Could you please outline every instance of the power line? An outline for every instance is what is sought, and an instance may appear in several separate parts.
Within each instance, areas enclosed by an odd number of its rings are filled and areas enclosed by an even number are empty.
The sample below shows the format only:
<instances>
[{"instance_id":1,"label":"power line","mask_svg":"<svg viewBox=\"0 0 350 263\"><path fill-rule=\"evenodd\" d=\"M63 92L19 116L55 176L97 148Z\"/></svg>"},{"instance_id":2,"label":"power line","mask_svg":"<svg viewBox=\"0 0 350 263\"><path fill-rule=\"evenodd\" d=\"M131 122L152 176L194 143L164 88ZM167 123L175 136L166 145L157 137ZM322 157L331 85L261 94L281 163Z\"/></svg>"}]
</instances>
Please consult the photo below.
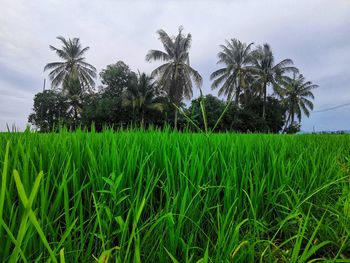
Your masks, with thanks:
<instances>
[{"instance_id":1,"label":"power line","mask_svg":"<svg viewBox=\"0 0 350 263\"><path fill-rule=\"evenodd\" d=\"M347 106L350 106L350 102L348 103L343 104L328 108L322 110L314 111L314 113L319 113L333 110Z\"/></svg>"}]
</instances>

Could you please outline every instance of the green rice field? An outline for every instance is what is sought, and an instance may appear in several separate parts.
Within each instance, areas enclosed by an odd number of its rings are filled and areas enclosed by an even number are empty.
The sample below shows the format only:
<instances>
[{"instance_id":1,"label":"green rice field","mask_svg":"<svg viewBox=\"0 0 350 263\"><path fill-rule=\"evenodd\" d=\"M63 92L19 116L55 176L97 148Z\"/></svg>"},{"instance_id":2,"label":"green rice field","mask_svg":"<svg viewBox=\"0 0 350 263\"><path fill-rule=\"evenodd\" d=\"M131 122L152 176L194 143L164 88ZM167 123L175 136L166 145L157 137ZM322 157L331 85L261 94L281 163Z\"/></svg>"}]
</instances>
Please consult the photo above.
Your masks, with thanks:
<instances>
[{"instance_id":1,"label":"green rice field","mask_svg":"<svg viewBox=\"0 0 350 263\"><path fill-rule=\"evenodd\" d=\"M165 131L119 131L105 130L101 133L77 131L73 133L63 130L57 133L43 134L27 132L21 133L0 133L0 170L1 174L0 205L0 262L233 262L317 262L321 261L350 262L350 135L273 135L224 133L211 135Z\"/></svg>"}]
</instances>

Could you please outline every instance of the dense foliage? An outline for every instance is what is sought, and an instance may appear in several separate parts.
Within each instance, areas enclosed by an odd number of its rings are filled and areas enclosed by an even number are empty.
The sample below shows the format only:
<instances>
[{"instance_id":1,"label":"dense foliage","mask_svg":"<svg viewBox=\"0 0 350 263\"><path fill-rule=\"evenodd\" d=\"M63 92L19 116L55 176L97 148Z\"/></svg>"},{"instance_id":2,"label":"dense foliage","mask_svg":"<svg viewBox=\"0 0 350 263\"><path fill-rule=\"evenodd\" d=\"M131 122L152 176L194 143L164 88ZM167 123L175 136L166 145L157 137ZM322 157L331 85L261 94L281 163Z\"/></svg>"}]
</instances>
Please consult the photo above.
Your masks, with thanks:
<instances>
[{"instance_id":1,"label":"dense foliage","mask_svg":"<svg viewBox=\"0 0 350 263\"><path fill-rule=\"evenodd\" d=\"M304 113L308 117L313 107L312 99L315 99L311 90L317 87L301 75L291 59L285 59L276 63L271 47L267 44L255 47L252 42L248 45L236 39L232 39L219 46L221 50L218 54L218 64L222 67L211 73L212 89L219 89L217 94L227 96L225 102L211 95L203 96L201 87L203 78L190 64L189 52L192 41L192 34L185 35L181 26L176 36L170 36L163 30L156 31L165 51L151 49L146 56L147 61L160 61L165 63L154 69L150 77L144 73L135 74L122 60L108 66L99 73L102 84L97 92L93 90L96 73L95 68L86 62L84 55L90 47L82 47L78 38L68 39L57 37L63 44L61 49L49 46L64 61L48 63L44 70L52 69L49 75L55 92L38 93L34 100L34 111L28 120L41 131L52 131L59 123L73 130L80 126L90 127L93 122L97 130L101 130L105 126L112 127L147 126L151 125L159 127L172 126L175 130L194 129L193 124L201 126L203 121L203 110L207 109L209 120L206 120L211 128L225 111L225 116L217 127L221 131L292 133L300 131L301 118ZM193 94L193 82L200 90L200 97L192 102L187 108L184 99L191 99ZM191 122L185 114L194 118ZM268 89L273 92L268 95ZM179 110L183 115L178 115Z\"/></svg>"},{"instance_id":2,"label":"dense foliage","mask_svg":"<svg viewBox=\"0 0 350 263\"><path fill-rule=\"evenodd\" d=\"M306 262L314 259L344 262L350 257L350 180L350 137L346 135L265 135L213 134L209 135L168 131L142 131L116 132L107 129L101 133L66 132L42 134L38 133L0 133L0 169L2 173L0 199L0 262L46 262L49 258L54 262L94 262L94 257L101 257L99 262L125 262Z\"/></svg>"}]
</instances>

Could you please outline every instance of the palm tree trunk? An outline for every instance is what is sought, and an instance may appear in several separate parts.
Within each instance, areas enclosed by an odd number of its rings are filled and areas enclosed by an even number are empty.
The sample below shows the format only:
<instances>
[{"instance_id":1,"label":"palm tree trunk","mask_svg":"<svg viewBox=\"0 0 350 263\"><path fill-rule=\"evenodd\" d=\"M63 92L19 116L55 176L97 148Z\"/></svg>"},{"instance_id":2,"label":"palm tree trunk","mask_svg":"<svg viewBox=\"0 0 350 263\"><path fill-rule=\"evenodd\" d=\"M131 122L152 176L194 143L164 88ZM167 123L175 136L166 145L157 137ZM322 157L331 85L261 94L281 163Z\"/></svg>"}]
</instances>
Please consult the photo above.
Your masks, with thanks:
<instances>
[{"instance_id":1,"label":"palm tree trunk","mask_svg":"<svg viewBox=\"0 0 350 263\"><path fill-rule=\"evenodd\" d=\"M282 131L282 133L285 133L286 130L291 116L289 112L288 116L287 121L286 119L285 125Z\"/></svg>"},{"instance_id":2,"label":"palm tree trunk","mask_svg":"<svg viewBox=\"0 0 350 263\"><path fill-rule=\"evenodd\" d=\"M263 109L262 116L263 120L265 120L266 110L266 102L267 88L267 84L268 83L264 82L263 91Z\"/></svg>"},{"instance_id":3,"label":"palm tree trunk","mask_svg":"<svg viewBox=\"0 0 350 263\"><path fill-rule=\"evenodd\" d=\"M235 103L238 107L239 100L239 97L241 85L241 81L240 74L239 72L238 77L236 81L237 86L236 90L235 99Z\"/></svg>"},{"instance_id":4,"label":"palm tree trunk","mask_svg":"<svg viewBox=\"0 0 350 263\"><path fill-rule=\"evenodd\" d=\"M239 96L240 92L240 80L241 79L237 80L238 85L237 85L235 97L235 106L238 111ZM235 123L237 119L237 114L239 113L235 111L233 115L233 122L231 124L231 131L233 127L232 127Z\"/></svg>"},{"instance_id":5,"label":"palm tree trunk","mask_svg":"<svg viewBox=\"0 0 350 263\"><path fill-rule=\"evenodd\" d=\"M241 91L240 87L237 87L235 99L235 103L238 108L239 98L239 93L241 93Z\"/></svg>"},{"instance_id":6,"label":"palm tree trunk","mask_svg":"<svg viewBox=\"0 0 350 263\"><path fill-rule=\"evenodd\" d=\"M78 115L77 111L77 107L75 104L74 109L74 119L76 123L77 121Z\"/></svg>"},{"instance_id":7,"label":"palm tree trunk","mask_svg":"<svg viewBox=\"0 0 350 263\"><path fill-rule=\"evenodd\" d=\"M141 126L143 129L144 125L144 112L142 109L141 114Z\"/></svg>"},{"instance_id":8,"label":"palm tree trunk","mask_svg":"<svg viewBox=\"0 0 350 263\"><path fill-rule=\"evenodd\" d=\"M177 108L175 108L175 112L174 125L174 129L177 130L177 124L178 116L178 112Z\"/></svg>"},{"instance_id":9,"label":"palm tree trunk","mask_svg":"<svg viewBox=\"0 0 350 263\"><path fill-rule=\"evenodd\" d=\"M235 97L235 104L238 106L239 101L240 87L237 87Z\"/></svg>"}]
</instances>

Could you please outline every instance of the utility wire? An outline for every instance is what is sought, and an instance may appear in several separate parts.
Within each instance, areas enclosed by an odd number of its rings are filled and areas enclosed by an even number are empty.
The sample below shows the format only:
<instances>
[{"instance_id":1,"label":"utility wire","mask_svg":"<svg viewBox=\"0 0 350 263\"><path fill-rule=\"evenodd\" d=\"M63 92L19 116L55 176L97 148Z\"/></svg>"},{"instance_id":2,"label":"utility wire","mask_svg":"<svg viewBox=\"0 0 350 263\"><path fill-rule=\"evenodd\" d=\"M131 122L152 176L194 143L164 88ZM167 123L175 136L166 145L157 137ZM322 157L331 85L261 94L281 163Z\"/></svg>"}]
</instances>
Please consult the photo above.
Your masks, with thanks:
<instances>
[{"instance_id":1,"label":"utility wire","mask_svg":"<svg viewBox=\"0 0 350 263\"><path fill-rule=\"evenodd\" d=\"M333 110L347 106L350 106L350 102L348 103L344 103L346 104L339 105L332 107L321 110L315 111L312 113L319 113Z\"/></svg>"}]
</instances>

